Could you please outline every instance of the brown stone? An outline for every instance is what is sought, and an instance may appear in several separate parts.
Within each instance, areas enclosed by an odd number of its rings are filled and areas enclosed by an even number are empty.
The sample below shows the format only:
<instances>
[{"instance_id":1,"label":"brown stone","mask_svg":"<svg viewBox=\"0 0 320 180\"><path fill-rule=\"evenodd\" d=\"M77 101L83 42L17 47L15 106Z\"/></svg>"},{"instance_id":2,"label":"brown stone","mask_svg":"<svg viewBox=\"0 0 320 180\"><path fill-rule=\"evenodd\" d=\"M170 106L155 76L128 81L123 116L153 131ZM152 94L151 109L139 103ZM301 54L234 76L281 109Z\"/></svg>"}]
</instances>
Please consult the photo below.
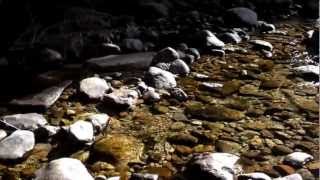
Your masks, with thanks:
<instances>
[{"instance_id":1,"label":"brown stone","mask_svg":"<svg viewBox=\"0 0 320 180\"><path fill-rule=\"evenodd\" d=\"M272 167L282 175L284 176L293 174L295 173L295 169L293 167L286 165L279 165Z\"/></svg>"}]
</instances>

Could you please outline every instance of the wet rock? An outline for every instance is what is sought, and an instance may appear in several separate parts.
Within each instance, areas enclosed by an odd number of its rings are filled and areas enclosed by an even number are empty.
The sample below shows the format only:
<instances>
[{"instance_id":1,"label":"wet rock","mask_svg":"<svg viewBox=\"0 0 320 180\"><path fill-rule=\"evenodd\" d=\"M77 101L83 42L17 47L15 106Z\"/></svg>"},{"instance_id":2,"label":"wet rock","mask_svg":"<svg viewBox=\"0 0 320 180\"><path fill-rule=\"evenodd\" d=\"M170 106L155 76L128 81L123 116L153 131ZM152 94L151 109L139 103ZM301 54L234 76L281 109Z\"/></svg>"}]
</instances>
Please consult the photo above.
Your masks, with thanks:
<instances>
[{"instance_id":1,"label":"wet rock","mask_svg":"<svg viewBox=\"0 0 320 180\"><path fill-rule=\"evenodd\" d=\"M41 92L40 93L25 97L21 99L15 99L10 102L10 104L18 106L27 106L44 108L48 108L56 102L64 90L64 89L70 85L72 81L66 81L56 86L51 87L46 89Z\"/></svg>"},{"instance_id":2,"label":"wet rock","mask_svg":"<svg viewBox=\"0 0 320 180\"><path fill-rule=\"evenodd\" d=\"M192 75L195 79L200 80L205 80L209 79L209 76L204 74L193 72ZM221 83L221 88L223 86Z\"/></svg>"},{"instance_id":3,"label":"wet rock","mask_svg":"<svg viewBox=\"0 0 320 180\"><path fill-rule=\"evenodd\" d=\"M230 153L232 154L237 153L241 150L241 146L237 143L235 142L222 140L218 140L216 144L216 147L219 152Z\"/></svg>"},{"instance_id":4,"label":"wet rock","mask_svg":"<svg viewBox=\"0 0 320 180\"><path fill-rule=\"evenodd\" d=\"M97 132L101 132L107 125L109 121L109 117L110 118L107 114L94 114L87 117L87 118L92 124Z\"/></svg>"},{"instance_id":5,"label":"wet rock","mask_svg":"<svg viewBox=\"0 0 320 180\"><path fill-rule=\"evenodd\" d=\"M151 86L155 87L157 89L170 89L176 87L177 83L176 82L175 77L172 73L168 72L156 67L150 67L147 73L145 79L146 77L147 82L149 82Z\"/></svg>"},{"instance_id":6,"label":"wet rock","mask_svg":"<svg viewBox=\"0 0 320 180\"><path fill-rule=\"evenodd\" d=\"M134 173L130 178L130 180L158 180L159 176L156 174L148 174Z\"/></svg>"},{"instance_id":7,"label":"wet rock","mask_svg":"<svg viewBox=\"0 0 320 180\"><path fill-rule=\"evenodd\" d=\"M300 66L293 69L294 72L298 75L302 75L302 76L310 74L317 76L319 76L320 69L319 66L313 65L307 65L305 66Z\"/></svg>"},{"instance_id":8,"label":"wet rock","mask_svg":"<svg viewBox=\"0 0 320 180\"><path fill-rule=\"evenodd\" d=\"M89 69L90 68L94 70L107 71L113 71L113 72L121 70L132 70L147 69L150 65L151 64L154 53L152 52L147 52L145 53L136 53L121 55L111 55L102 57L94 58L87 60L86 65Z\"/></svg>"},{"instance_id":9,"label":"wet rock","mask_svg":"<svg viewBox=\"0 0 320 180\"><path fill-rule=\"evenodd\" d=\"M260 31L260 32L264 33L269 32L274 32L276 29L274 25L272 24L267 23L264 21L258 21L258 27Z\"/></svg>"},{"instance_id":10,"label":"wet rock","mask_svg":"<svg viewBox=\"0 0 320 180\"><path fill-rule=\"evenodd\" d=\"M195 179L208 180L214 179L233 180L234 176L237 172L236 162L240 159L239 158L238 156L226 153L205 153L207 154L202 154L196 155L193 159L188 162L185 172L186 176L191 179Z\"/></svg>"},{"instance_id":11,"label":"wet rock","mask_svg":"<svg viewBox=\"0 0 320 180\"><path fill-rule=\"evenodd\" d=\"M211 55L215 56L224 57L225 55L225 51L224 50L216 49L211 49L210 52Z\"/></svg>"},{"instance_id":12,"label":"wet rock","mask_svg":"<svg viewBox=\"0 0 320 180\"><path fill-rule=\"evenodd\" d=\"M6 131L5 131L1 129L0 130L0 141L6 137L7 137L7 135Z\"/></svg>"},{"instance_id":13,"label":"wet rock","mask_svg":"<svg viewBox=\"0 0 320 180\"><path fill-rule=\"evenodd\" d=\"M0 159L9 160L13 160L22 158L25 154L33 149L35 144L35 137L33 133L34 132L23 130L18 130L16 131L15 131L9 136L0 141Z\"/></svg>"},{"instance_id":14,"label":"wet rock","mask_svg":"<svg viewBox=\"0 0 320 180\"><path fill-rule=\"evenodd\" d=\"M218 91L218 92L222 90L223 86L223 84L219 83L212 83L208 82L204 82L200 84L201 86L202 87L208 90L213 91Z\"/></svg>"},{"instance_id":15,"label":"wet rock","mask_svg":"<svg viewBox=\"0 0 320 180\"><path fill-rule=\"evenodd\" d=\"M91 99L102 99L106 92L110 90L110 88L106 81L103 79L96 77L92 77L88 78L81 80L80 85L80 91L85 94Z\"/></svg>"},{"instance_id":16,"label":"wet rock","mask_svg":"<svg viewBox=\"0 0 320 180\"><path fill-rule=\"evenodd\" d=\"M267 175L264 173L260 173L258 172L256 173L242 174L237 177L238 180L271 180L271 178Z\"/></svg>"},{"instance_id":17,"label":"wet rock","mask_svg":"<svg viewBox=\"0 0 320 180\"><path fill-rule=\"evenodd\" d=\"M177 59L170 63L170 66L169 71L174 74L182 75L186 75L190 73L190 69L188 65L182 60L181 59Z\"/></svg>"},{"instance_id":18,"label":"wet rock","mask_svg":"<svg viewBox=\"0 0 320 180\"><path fill-rule=\"evenodd\" d=\"M47 124L47 120L46 119L43 115L36 113L28 113L26 114L21 114L9 115L2 117L3 121L12 125L20 129L24 130L28 130L33 131Z\"/></svg>"},{"instance_id":19,"label":"wet rock","mask_svg":"<svg viewBox=\"0 0 320 180\"><path fill-rule=\"evenodd\" d=\"M122 41L121 46L124 51L131 52L140 52L144 50L144 46L142 41L139 39L127 38Z\"/></svg>"},{"instance_id":20,"label":"wet rock","mask_svg":"<svg viewBox=\"0 0 320 180\"><path fill-rule=\"evenodd\" d=\"M40 62L45 66L55 66L60 65L62 64L64 59L63 58L61 54L57 51L52 49L47 48L43 48L45 49L40 50L39 54Z\"/></svg>"},{"instance_id":21,"label":"wet rock","mask_svg":"<svg viewBox=\"0 0 320 180\"><path fill-rule=\"evenodd\" d=\"M193 55L194 56L196 60L200 59L201 55L200 57L200 52L195 48L190 48L186 50L185 53L188 54Z\"/></svg>"},{"instance_id":22,"label":"wet rock","mask_svg":"<svg viewBox=\"0 0 320 180\"><path fill-rule=\"evenodd\" d=\"M257 49L262 50L272 51L273 49L273 45L270 43L266 41L262 40L251 40L250 43L252 43Z\"/></svg>"},{"instance_id":23,"label":"wet rock","mask_svg":"<svg viewBox=\"0 0 320 180\"><path fill-rule=\"evenodd\" d=\"M107 104L109 104L113 106L113 107L117 107L127 109L133 109L135 106L137 102L139 95L137 91L135 90L129 89L126 87L122 87L122 88L114 90L112 93L108 94L105 95L103 101Z\"/></svg>"},{"instance_id":24,"label":"wet rock","mask_svg":"<svg viewBox=\"0 0 320 180\"><path fill-rule=\"evenodd\" d=\"M178 88L172 88L174 89L170 89L170 93L172 97L180 101L186 101L188 98L188 96L182 89Z\"/></svg>"},{"instance_id":25,"label":"wet rock","mask_svg":"<svg viewBox=\"0 0 320 180\"><path fill-rule=\"evenodd\" d=\"M83 121L81 120L76 122L69 127L69 131L72 136L73 137L79 142L85 142L83 143L91 142L93 140L94 136L94 132L93 125L89 122Z\"/></svg>"},{"instance_id":26,"label":"wet rock","mask_svg":"<svg viewBox=\"0 0 320 180\"><path fill-rule=\"evenodd\" d=\"M236 121L240 120L245 117L244 112L239 111L228 108L223 106L209 105L210 106L206 106L204 110L201 114L202 117L208 119L212 121Z\"/></svg>"},{"instance_id":27,"label":"wet rock","mask_svg":"<svg viewBox=\"0 0 320 180\"><path fill-rule=\"evenodd\" d=\"M238 34L237 32L233 31L232 32L228 32L224 33L220 36L219 37L223 42L228 43L232 43L237 44L241 42L242 40L242 39Z\"/></svg>"},{"instance_id":28,"label":"wet rock","mask_svg":"<svg viewBox=\"0 0 320 180\"><path fill-rule=\"evenodd\" d=\"M168 138L168 141L174 144L178 144L183 145L192 146L198 143L198 139L195 137L189 134L186 134L182 133L180 134L172 135L172 136Z\"/></svg>"},{"instance_id":29,"label":"wet rock","mask_svg":"<svg viewBox=\"0 0 320 180\"><path fill-rule=\"evenodd\" d=\"M225 83L224 84L222 88L222 93L225 97L226 96L230 95L238 91L242 84L240 81L232 80L234 81L229 81Z\"/></svg>"},{"instance_id":30,"label":"wet rock","mask_svg":"<svg viewBox=\"0 0 320 180\"><path fill-rule=\"evenodd\" d=\"M291 148L290 148L286 146L282 145L277 145L275 146L274 146L272 150L275 155L286 155L294 152L293 151Z\"/></svg>"},{"instance_id":31,"label":"wet rock","mask_svg":"<svg viewBox=\"0 0 320 180\"><path fill-rule=\"evenodd\" d=\"M180 58L179 53L177 51L170 47L166 47L168 48L165 48L161 50L154 56L152 60L152 64L156 64L160 62L171 62Z\"/></svg>"},{"instance_id":32,"label":"wet rock","mask_svg":"<svg viewBox=\"0 0 320 180\"><path fill-rule=\"evenodd\" d=\"M308 162L312 160L313 160L313 156L310 155L306 153L302 152L295 152L293 153L292 153L288 155L284 158L284 163L287 164L291 165L295 167L301 167L307 163Z\"/></svg>"},{"instance_id":33,"label":"wet rock","mask_svg":"<svg viewBox=\"0 0 320 180\"><path fill-rule=\"evenodd\" d=\"M119 134L113 134L115 135L110 135L103 138L96 142L93 147L94 150L100 158L106 159L114 163L135 162L140 162L140 158L143 152L144 146L144 145L135 138L130 136L127 136Z\"/></svg>"},{"instance_id":34,"label":"wet rock","mask_svg":"<svg viewBox=\"0 0 320 180\"><path fill-rule=\"evenodd\" d=\"M303 179L300 174L293 174L291 175L285 176L283 177L273 179L275 180L303 180Z\"/></svg>"},{"instance_id":35,"label":"wet rock","mask_svg":"<svg viewBox=\"0 0 320 180\"><path fill-rule=\"evenodd\" d=\"M160 100L161 98L160 94L156 92L154 88L150 87L149 86L148 90L146 90L143 94L143 99L148 102L156 102Z\"/></svg>"},{"instance_id":36,"label":"wet rock","mask_svg":"<svg viewBox=\"0 0 320 180\"><path fill-rule=\"evenodd\" d=\"M195 62L195 58L194 55L187 54L182 58L181 58L183 61L189 65Z\"/></svg>"},{"instance_id":37,"label":"wet rock","mask_svg":"<svg viewBox=\"0 0 320 180\"><path fill-rule=\"evenodd\" d=\"M219 39L211 32L209 30L205 30L201 32L205 38L206 39L205 43L206 41L206 47L211 48L211 49L214 48L221 49L225 46L224 42L223 42Z\"/></svg>"},{"instance_id":38,"label":"wet rock","mask_svg":"<svg viewBox=\"0 0 320 180\"><path fill-rule=\"evenodd\" d=\"M298 172L297 173L301 175L302 176L304 180L316 180L316 179L312 173L307 169L300 169L296 171Z\"/></svg>"},{"instance_id":39,"label":"wet rock","mask_svg":"<svg viewBox=\"0 0 320 180\"><path fill-rule=\"evenodd\" d=\"M93 178L89 173L84 165L78 160L70 158L60 158L62 159L57 159L52 161L47 165L43 167L36 172L36 176L35 180L47 180L45 179L54 180L61 180L59 179L68 180L80 179L83 180L93 180Z\"/></svg>"},{"instance_id":40,"label":"wet rock","mask_svg":"<svg viewBox=\"0 0 320 180\"><path fill-rule=\"evenodd\" d=\"M225 15L224 16L224 20L227 25L234 27L245 27L249 28L256 27L258 24L258 20L257 22L258 17L256 13L252 10L244 7L234 7L236 8L228 9Z\"/></svg>"}]
</instances>

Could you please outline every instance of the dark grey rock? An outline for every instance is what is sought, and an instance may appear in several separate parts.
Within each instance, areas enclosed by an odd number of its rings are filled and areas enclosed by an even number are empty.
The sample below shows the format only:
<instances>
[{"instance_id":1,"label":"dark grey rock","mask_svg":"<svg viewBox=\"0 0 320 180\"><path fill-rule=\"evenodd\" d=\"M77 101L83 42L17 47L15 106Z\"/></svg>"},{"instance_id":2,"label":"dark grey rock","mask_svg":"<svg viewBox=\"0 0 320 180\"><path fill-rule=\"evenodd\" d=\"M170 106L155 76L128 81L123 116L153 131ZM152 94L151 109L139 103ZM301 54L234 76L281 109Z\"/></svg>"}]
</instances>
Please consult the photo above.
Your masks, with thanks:
<instances>
[{"instance_id":1,"label":"dark grey rock","mask_svg":"<svg viewBox=\"0 0 320 180\"><path fill-rule=\"evenodd\" d=\"M188 96L182 89L178 88L172 88L174 89L170 89L170 93L172 97L180 101L186 101L188 98Z\"/></svg>"},{"instance_id":2,"label":"dark grey rock","mask_svg":"<svg viewBox=\"0 0 320 180\"><path fill-rule=\"evenodd\" d=\"M228 9L225 15L224 16L224 20L227 25L234 27L245 27L250 28L257 27L258 23L258 17L257 13L252 10L248 8L242 7L237 7L229 9Z\"/></svg>"},{"instance_id":3,"label":"dark grey rock","mask_svg":"<svg viewBox=\"0 0 320 180\"><path fill-rule=\"evenodd\" d=\"M48 88L37 94L32 95L21 99L15 99L10 102L10 104L18 106L28 106L35 107L48 108L56 102L66 87L67 87L73 82L71 81L66 81L58 85Z\"/></svg>"},{"instance_id":4,"label":"dark grey rock","mask_svg":"<svg viewBox=\"0 0 320 180\"><path fill-rule=\"evenodd\" d=\"M144 50L144 46L143 42L139 39L127 38L129 39L124 39L122 42L121 46L124 51L131 52L140 52Z\"/></svg>"},{"instance_id":5,"label":"dark grey rock","mask_svg":"<svg viewBox=\"0 0 320 180\"><path fill-rule=\"evenodd\" d=\"M166 47L168 48L165 48L159 51L154 57L152 61L152 64L156 64L160 62L171 62L175 60L180 58L179 53L174 49L170 47Z\"/></svg>"},{"instance_id":6,"label":"dark grey rock","mask_svg":"<svg viewBox=\"0 0 320 180\"><path fill-rule=\"evenodd\" d=\"M200 57L200 52L195 48L190 48L186 50L185 53L188 54L193 55L194 56L196 60L200 59L201 55Z\"/></svg>"},{"instance_id":7,"label":"dark grey rock","mask_svg":"<svg viewBox=\"0 0 320 180\"><path fill-rule=\"evenodd\" d=\"M170 63L170 66L169 71L174 74L182 75L186 75L190 73L190 69L188 65L182 60L180 59L178 59Z\"/></svg>"},{"instance_id":8,"label":"dark grey rock","mask_svg":"<svg viewBox=\"0 0 320 180\"><path fill-rule=\"evenodd\" d=\"M103 57L95 58L94 58L87 60L87 66L92 69L95 70L111 71L128 70L147 69L150 65L151 64L154 53L152 52L148 52L144 53L137 53L122 55L112 55Z\"/></svg>"}]
</instances>

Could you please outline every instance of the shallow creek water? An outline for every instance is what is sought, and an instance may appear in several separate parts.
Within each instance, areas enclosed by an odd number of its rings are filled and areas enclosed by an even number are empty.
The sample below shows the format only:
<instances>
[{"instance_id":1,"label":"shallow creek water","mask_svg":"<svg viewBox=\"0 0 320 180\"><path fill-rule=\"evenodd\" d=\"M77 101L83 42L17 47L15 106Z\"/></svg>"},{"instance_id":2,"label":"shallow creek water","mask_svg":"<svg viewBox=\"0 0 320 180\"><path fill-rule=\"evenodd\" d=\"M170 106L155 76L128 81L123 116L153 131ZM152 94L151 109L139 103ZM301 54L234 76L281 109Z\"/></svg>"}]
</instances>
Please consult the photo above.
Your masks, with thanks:
<instances>
[{"instance_id":1,"label":"shallow creek water","mask_svg":"<svg viewBox=\"0 0 320 180\"><path fill-rule=\"evenodd\" d=\"M161 101L154 104L139 103L133 111L125 112L116 112L95 102L86 101L79 97L77 90L77 81L70 87L66 89L60 98L45 114L51 125L68 125L84 117L89 113L101 112L109 114L111 118L110 124L104 131L96 137L96 141L105 136L113 137L112 141L107 143L111 146L119 143L125 145L111 152L117 158L103 159L94 151L92 146L77 146L66 142L64 138L53 139L50 144L40 139L34 150L30 153L26 159L18 162L0 162L0 177L11 179L31 179L38 168L49 160L59 157L74 157L82 160L93 175L100 175L113 176L130 172L148 172L160 174L162 178L169 179L175 174L179 173L194 153L211 152L228 152L240 155L245 172L252 172L261 171L270 174L274 173L271 166L281 164L284 153L294 151L303 151L309 153L315 157L314 162L319 162L319 158L318 87L307 82L303 77L297 76L292 72L292 68L298 65L305 64L308 58L303 42L303 34L308 30L313 28L312 24L287 22L276 24L277 29L287 34L277 33L253 35L250 39L259 39L269 41L274 47L272 58L268 58L245 42L233 46L248 50L245 52L226 52L226 57L220 57L205 55L191 66L192 72L208 75L208 79L198 79L192 74L186 77L178 77L178 87L182 88L189 96L189 100L185 102L180 102L169 97L163 97ZM211 90L202 87L201 82L211 82L224 84L223 89ZM132 78L119 78L118 84L129 84ZM3 114L17 113L17 111L5 110ZM142 77L142 73L134 73L130 76ZM123 77L129 77L125 72Z\"/></svg>"}]
</instances>

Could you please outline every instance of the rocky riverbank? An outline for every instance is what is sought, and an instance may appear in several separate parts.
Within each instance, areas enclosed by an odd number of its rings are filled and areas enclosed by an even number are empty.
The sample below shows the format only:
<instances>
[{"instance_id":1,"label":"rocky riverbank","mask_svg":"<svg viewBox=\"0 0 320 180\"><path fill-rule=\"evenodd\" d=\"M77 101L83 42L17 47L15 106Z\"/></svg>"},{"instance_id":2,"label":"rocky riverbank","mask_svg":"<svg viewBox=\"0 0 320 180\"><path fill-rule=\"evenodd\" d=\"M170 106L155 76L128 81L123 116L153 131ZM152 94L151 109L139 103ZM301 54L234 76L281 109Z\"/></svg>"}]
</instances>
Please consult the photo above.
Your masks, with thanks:
<instances>
[{"instance_id":1,"label":"rocky riverbank","mask_svg":"<svg viewBox=\"0 0 320 180\"><path fill-rule=\"evenodd\" d=\"M223 16L214 17L204 9L209 2L201 5L201 10L169 16L169 4L153 3L139 6L153 10L149 19L139 24L139 13L132 16L116 16L97 11L105 8L102 3L100 8L71 8L64 11L64 20L44 27L34 25L12 44L0 61L2 84L0 98L0 179L7 180L29 179L44 180L90 180L119 179L142 180L171 179L192 180L197 179L252 180L314 180L319 178L320 163L319 158L319 28L318 22L294 19L279 21L273 24L261 20L257 13L251 9L243 7L222 8ZM306 8L306 4L289 1L274 1L283 5L289 3L291 8L281 16L287 18ZM181 11L191 5L191 1L185 4L173 3Z\"/></svg>"}]
</instances>

